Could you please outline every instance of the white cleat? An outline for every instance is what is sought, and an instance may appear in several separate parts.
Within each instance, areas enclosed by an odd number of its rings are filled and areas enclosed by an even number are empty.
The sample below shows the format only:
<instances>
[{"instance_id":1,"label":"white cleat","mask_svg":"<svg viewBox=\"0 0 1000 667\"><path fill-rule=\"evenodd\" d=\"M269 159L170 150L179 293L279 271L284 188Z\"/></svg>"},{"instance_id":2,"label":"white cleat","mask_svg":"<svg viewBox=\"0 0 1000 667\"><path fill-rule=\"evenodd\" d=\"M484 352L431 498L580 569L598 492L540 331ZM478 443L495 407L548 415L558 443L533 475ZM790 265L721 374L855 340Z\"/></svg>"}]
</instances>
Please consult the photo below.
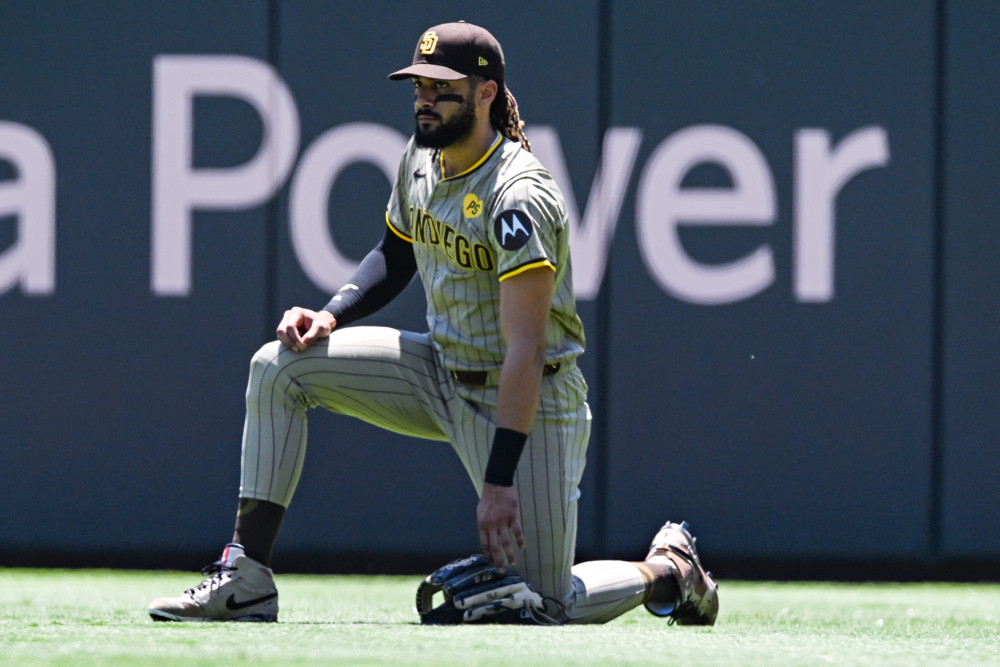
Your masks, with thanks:
<instances>
[{"instance_id":1,"label":"white cleat","mask_svg":"<svg viewBox=\"0 0 1000 667\"><path fill-rule=\"evenodd\" d=\"M232 621L277 622L278 595L271 570L262 564L244 555L242 546L231 544L226 546L221 559L203 569L202 573L208 576L202 583L175 598L158 598L150 604L148 611L154 621Z\"/></svg>"}]
</instances>

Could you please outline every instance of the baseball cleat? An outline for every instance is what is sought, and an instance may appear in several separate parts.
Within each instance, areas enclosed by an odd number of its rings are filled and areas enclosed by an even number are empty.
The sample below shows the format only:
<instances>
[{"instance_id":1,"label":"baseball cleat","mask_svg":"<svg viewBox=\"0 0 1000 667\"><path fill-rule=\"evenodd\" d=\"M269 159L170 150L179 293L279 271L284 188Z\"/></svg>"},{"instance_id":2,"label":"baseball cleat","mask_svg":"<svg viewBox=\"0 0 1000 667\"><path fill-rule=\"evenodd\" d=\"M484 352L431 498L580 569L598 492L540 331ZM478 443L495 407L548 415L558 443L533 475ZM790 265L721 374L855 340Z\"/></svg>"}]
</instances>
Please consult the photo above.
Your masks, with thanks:
<instances>
[{"instance_id":1,"label":"baseball cleat","mask_svg":"<svg viewBox=\"0 0 1000 667\"><path fill-rule=\"evenodd\" d=\"M177 598L158 598L150 604L148 611L154 621L232 621L277 622L278 596L271 569L243 554L243 547L231 543L226 547L220 560L206 567L201 572L209 577L196 587L189 589Z\"/></svg>"},{"instance_id":2,"label":"baseball cleat","mask_svg":"<svg viewBox=\"0 0 1000 667\"><path fill-rule=\"evenodd\" d=\"M666 522L654 538L645 561L665 566L676 578L679 590L679 599L672 603L648 601L644 604L648 611L657 616L671 616L671 622L681 625L714 625L719 607L716 584L709 573L705 571L700 562L695 546L696 539L691 535L687 522L677 523Z\"/></svg>"}]
</instances>

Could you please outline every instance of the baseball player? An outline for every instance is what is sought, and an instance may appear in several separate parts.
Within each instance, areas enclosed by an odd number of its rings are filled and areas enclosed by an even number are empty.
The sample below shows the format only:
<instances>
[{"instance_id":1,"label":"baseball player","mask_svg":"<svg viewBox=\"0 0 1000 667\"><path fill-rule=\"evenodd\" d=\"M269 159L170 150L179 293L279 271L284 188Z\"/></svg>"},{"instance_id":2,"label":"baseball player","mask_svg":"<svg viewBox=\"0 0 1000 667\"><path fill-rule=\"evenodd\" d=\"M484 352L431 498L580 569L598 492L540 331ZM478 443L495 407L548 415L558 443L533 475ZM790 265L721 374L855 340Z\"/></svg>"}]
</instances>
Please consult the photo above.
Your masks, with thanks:
<instances>
[{"instance_id":1,"label":"baseball player","mask_svg":"<svg viewBox=\"0 0 1000 667\"><path fill-rule=\"evenodd\" d=\"M316 407L354 416L398 433L450 443L478 492L477 524L482 555L473 561L491 573L470 579L516 582L517 596L489 590L483 598L515 608L529 592L545 614L521 615L525 622L601 623L640 605L683 624L713 624L718 608L715 583L702 567L686 524L666 523L657 534L644 562L598 561L574 565L579 490L590 429L586 383L576 363L585 341L572 290L566 206L557 185L530 150L513 96L505 85L505 63L500 44L486 29L461 21L436 26L420 35L411 65L389 75L413 83L415 131L403 154L388 204L384 238L360 264L353 278L319 311L296 307L285 312L274 341L261 348L252 360L247 391L239 505L232 541L204 572L209 578L176 598L156 599L148 609L154 620L276 621L279 601L270 565L272 547L303 468L307 410ZM417 274L426 292L428 332L418 333L371 326L346 326L386 305ZM485 606L472 617L490 621Z\"/></svg>"}]
</instances>

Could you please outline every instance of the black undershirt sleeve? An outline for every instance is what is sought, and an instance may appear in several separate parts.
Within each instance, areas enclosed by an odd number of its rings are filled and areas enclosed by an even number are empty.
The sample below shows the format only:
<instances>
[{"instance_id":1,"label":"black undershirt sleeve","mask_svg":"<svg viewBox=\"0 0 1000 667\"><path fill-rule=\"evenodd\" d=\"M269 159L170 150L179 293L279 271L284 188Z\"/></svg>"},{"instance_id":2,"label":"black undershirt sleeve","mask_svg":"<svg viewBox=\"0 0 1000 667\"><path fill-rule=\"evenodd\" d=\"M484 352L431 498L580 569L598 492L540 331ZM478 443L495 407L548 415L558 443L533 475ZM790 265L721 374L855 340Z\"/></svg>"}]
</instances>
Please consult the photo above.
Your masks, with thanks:
<instances>
[{"instance_id":1,"label":"black undershirt sleeve","mask_svg":"<svg viewBox=\"0 0 1000 667\"><path fill-rule=\"evenodd\" d=\"M394 233L387 227L384 237L380 242L361 262L347 284L322 308L334 315L338 327L349 324L375 312L387 304L406 287L416 272L417 267L411 244Z\"/></svg>"}]
</instances>

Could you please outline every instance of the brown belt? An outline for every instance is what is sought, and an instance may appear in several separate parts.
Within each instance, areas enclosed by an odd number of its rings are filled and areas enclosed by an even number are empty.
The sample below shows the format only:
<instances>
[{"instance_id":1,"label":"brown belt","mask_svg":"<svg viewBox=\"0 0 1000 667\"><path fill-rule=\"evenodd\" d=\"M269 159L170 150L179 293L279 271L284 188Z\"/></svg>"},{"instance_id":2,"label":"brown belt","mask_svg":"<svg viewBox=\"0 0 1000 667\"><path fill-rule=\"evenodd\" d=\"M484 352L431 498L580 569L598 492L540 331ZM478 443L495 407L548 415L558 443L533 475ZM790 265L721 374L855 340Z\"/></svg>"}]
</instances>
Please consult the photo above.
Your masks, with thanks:
<instances>
[{"instance_id":1,"label":"brown belt","mask_svg":"<svg viewBox=\"0 0 1000 667\"><path fill-rule=\"evenodd\" d=\"M489 371L452 370L451 373L455 380L460 383L471 386L481 386L487 383L489 375ZM554 363L552 364L546 364L543 368L543 376L550 376L556 374L560 368L560 363Z\"/></svg>"}]
</instances>

